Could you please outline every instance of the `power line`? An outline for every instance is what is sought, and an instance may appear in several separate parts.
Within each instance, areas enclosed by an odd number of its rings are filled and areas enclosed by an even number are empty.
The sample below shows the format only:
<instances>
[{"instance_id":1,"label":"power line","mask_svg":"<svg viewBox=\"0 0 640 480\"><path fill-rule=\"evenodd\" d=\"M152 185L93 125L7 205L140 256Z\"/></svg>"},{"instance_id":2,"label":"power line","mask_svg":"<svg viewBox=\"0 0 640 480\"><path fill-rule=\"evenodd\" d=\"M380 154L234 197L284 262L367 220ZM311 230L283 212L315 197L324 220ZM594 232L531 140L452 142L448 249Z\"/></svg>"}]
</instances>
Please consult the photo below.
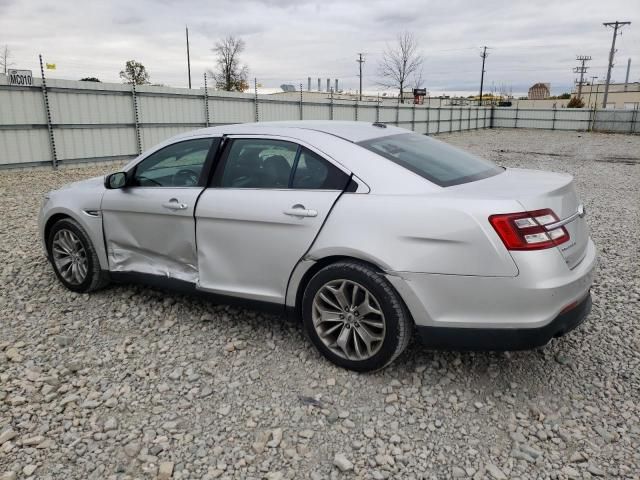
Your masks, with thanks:
<instances>
[{"instance_id":1,"label":"power line","mask_svg":"<svg viewBox=\"0 0 640 480\"><path fill-rule=\"evenodd\" d=\"M623 26L632 24L628 21L624 22L616 21L614 22L606 22L602 24L606 27L613 27L614 30L613 35L612 44L609 56L609 61L604 94L603 104L603 108L606 108L607 101L608 97L608 93L612 69L616 50L615 49L616 39L618 34L618 30L622 28Z\"/></svg>"},{"instance_id":2,"label":"power line","mask_svg":"<svg viewBox=\"0 0 640 480\"><path fill-rule=\"evenodd\" d=\"M482 59L482 63L481 78L480 88L479 105L482 105L483 85L484 81L485 67L485 60L488 55L487 51L488 47L484 45L482 53L480 55Z\"/></svg>"},{"instance_id":3,"label":"power line","mask_svg":"<svg viewBox=\"0 0 640 480\"><path fill-rule=\"evenodd\" d=\"M355 61L360 64L359 65L359 100L362 101L362 66L365 61L363 58L364 53L358 53L358 59Z\"/></svg>"},{"instance_id":4,"label":"power line","mask_svg":"<svg viewBox=\"0 0 640 480\"><path fill-rule=\"evenodd\" d=\"M581 99L582 87L584 84L584 75L587 71L589 67L586 67L586 62L591 61L591 56L580 55L576 57L577 62L581 62L580 66L574 68L574 73L580 73L580 78L578 81L576 78L577 86L577 99Z\"/></svg>"}]
</instances>

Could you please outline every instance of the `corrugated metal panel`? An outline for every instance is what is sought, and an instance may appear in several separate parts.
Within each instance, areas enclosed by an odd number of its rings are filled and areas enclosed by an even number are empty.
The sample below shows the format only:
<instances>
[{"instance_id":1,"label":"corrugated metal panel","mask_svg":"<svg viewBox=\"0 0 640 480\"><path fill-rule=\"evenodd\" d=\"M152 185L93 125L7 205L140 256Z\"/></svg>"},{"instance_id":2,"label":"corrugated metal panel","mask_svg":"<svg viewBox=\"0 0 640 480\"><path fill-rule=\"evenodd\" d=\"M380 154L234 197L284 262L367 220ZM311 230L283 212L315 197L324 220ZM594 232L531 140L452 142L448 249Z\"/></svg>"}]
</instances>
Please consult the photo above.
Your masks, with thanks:
<instances>
[{"instance_id":1,"label":"corrugated metal panel","mask_svg":"<svg viewBox=\"0 0 640 480\"><path fill-rule=\"evenodd\" d=\"M383 123L395 123L397 118L397 108L394 106L381 105L379 110L380 116L380 121Z\"/></svg>"},{"instance_id":2,"label":"corrugated metal panel","mask_svg":"<svg viewBox=\"0 0 640 480\"><path fill-rule=\"evenodd\" d=\"M300 106L299 102L287 102L268 100L264 100L259 103L259 117L260 121L276 121L284 119L300 119Z\"/></svg>"},{"instance_id":3,"label":"corrugated metal panel","mask_svg":"<svg viewBox=\"0 0 640 480\"><path fill-rule=\"evenodd\" d=\"M339 104L335 103L333 109L333 120L344 120L351 121L355 120L355 109L353 104L345 104L343 103Z\"/></svg>"},{"instance_id":4,"label":"corrugated metal panel","mask_svg":"<svg viewBox=\"0 0 640 480\"><path fill-rule=\"evenodd\" d=\"M251 97L241 99L230 97L218 97L214 98L209 98L209 114L211 123L243 123L255 121L255 104Z\"/></svg>"},{"instance_id":5,"label":"corrugated metal panel","mask_svg":"<svg viewBox=\"0 0 640 480\"><path fill-rule=\"evenodd\" d=\"M50 161L50 150L48 132L46 128L42 129L16 130L0 130L0 164L10 165L15 165L23 163Z\"/></svg>"},{"instance_id":6,"label":"corrugated metal panel","mask_svg":"<svg viewBox=\"0 0 640 480\"><path fill-rule=\"evenodd\" d=\"M55 131L56 138L57 154L59 160L71 159L94 158L117 156L132 155L137 153L137 146L134 129L127 127L116 127L118 128L70 129L59 129Z\"/></svg>"},{"instance_id":7,"label":"corrugated metal panel","mask_svg":"<svg viewBox=\"0 0 640 480\"><path fill-rule=\"evenodd\" d=\"M625 133L630 132L634 118L634 110L601 110L596 113L595 121L593 126L594 130Z\"/></svg>"},{"instance_id":8,"label":"corrugated metal panel","mask_svg":"<svg viewBox=\"0 0 640 480\"><path fill-rule=\"evenodd\" d=\"M412 113L413 107L402 105L400 107L399 105L398 120L400 122L410 122L412 119Z\"/></svg>"},{"instance_id":9,"label":"corrugated metal panel","mask_svg":"<svg viewBox=\"0 0 640 480\"><path fill-rule=\"evenodd\" d=\"M142 151L146 150L167 139L179 134L193 130L193 127L167 126L143 126L141 129Z\"/></svg>"},{"instance_id":10,"label":"corrugated metal panel","mask_svg":"<svg viewBox=\"0 0 640 480\"><path fill-rule=\"evenodd\" d=\"M323 105L323 104L314 103L312 104L303 104L303 118L306 120L330 120L330 104Z\"/></svg>"},{"instance_id":11,"label":"corrugated metal panel","mask_svg":"<svg viewBox=\"0 0 640 480\"><path fill-rule=\"evenodd\" d=\"M46 118L42 94L40 90L35 88L27 90L0 90L0 125L27 124L46 124Z\"/></svg>"},{"instance_id":12,"label":"corrugated metal panel","mask_svg":"<svg viewBox=\"0 0 640 480\"><path fill-rule=\"evenodd\" d=\"M417 122L421 122L426 121L428 117L427 114L427 108L421 106L415 108L415 119Z\"/></svg>"},{"instance_id":13,"label":"corrugated metal panel","mask_svg":"<svg viewBox=\"0 0 640 480\"><path fill-rule=\"evenodd\" d=\"M137 97L139 113L139 119L140 123L200 123L204 124L205 120L204 105L204 100L199 98L189 97L184 98L163 96L154 97L146 95L141 95Z\"/></svg>"},{"instance_id":14,"label":"corrugated metal panel","mask_svg":"<svg viewBox=\"0 0 640 480\"><path fill-rule=\"evenodd\" d=\"M114 93L110 95L102 94L93 94L89 91L85 92L69 92L53 91L48 94L53 123L80 124L125 123L134 123L133 102L132 96Z\"/></svg>"},{"instance_id":15,"label":"corrugated metal panel","mask_svg":"<svg viewBox=\"0 0 640 480\"><path fill-rule=\"evenodd\" d=\"M376 115L377 117L376 109L375 105L364 105L360 104L358 107L358 121L370 122L372 123L376 121Z\"/></svg>"}]
</instances>

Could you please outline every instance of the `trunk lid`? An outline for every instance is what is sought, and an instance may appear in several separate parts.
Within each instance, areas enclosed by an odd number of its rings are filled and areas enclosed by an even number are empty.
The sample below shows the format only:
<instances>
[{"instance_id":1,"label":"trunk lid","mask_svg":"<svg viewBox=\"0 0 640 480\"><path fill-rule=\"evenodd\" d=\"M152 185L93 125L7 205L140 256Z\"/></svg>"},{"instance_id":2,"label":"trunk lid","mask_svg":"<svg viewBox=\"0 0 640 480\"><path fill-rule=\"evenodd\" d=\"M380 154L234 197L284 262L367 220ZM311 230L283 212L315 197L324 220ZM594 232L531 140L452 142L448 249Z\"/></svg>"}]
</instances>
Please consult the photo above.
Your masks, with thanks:
<instances>
[{"instance_id":1,"label":"trunk lid","mask_svg":"<svg viewBox=\"0 0 640 480\"><path fill-rule=\"evenodd\" d=\"M478 198L501 198L519 201L525 211L539 210L547 208L552 210L557 216L560 221L569 220L564 226L569 234L569 240L557 246L570 270L578 265L585 256L589 238L588 226L584 218L584 208L579 201L571 175L533 170L509 168L504 173L482 180L447 188L452 193L468 195ZM511 213L509 212L494 212L498 213Z\"/></svg>"}]
</instances>

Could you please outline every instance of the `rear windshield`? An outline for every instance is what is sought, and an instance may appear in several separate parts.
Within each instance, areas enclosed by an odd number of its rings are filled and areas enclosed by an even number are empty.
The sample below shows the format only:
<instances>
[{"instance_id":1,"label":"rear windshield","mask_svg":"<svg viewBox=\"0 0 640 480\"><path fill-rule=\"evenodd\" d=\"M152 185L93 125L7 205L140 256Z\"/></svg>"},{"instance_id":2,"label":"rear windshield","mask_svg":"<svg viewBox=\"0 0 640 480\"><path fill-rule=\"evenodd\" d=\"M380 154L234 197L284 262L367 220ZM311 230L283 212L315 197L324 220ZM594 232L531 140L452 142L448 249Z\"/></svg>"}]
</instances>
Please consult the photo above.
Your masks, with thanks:
<instances>
[{"instance_id":1,"label":"rear windshield","mask_svg":"<svg viewBox=\"0 0 640 480\"><path fill-rule=\"evenodd\" d=\"M423 135L408 133L376 138L357 143L363 147L382 156L440 186L445 187L466 183L490 177L500 173L504 170L491 162Z\"/></svg>"}]
</instances>

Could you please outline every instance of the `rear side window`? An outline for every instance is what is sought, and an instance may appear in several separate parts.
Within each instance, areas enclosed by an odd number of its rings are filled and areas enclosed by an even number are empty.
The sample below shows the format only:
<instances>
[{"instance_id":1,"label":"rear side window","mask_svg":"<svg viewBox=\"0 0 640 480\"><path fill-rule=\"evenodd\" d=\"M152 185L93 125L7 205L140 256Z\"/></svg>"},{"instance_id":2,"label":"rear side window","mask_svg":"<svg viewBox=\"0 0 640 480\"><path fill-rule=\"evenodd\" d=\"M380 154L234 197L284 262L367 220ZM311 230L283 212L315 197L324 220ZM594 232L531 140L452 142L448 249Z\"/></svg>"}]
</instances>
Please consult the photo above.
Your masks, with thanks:
<instances>
[{"instance_id":1,"label":"rear side window","mask_svg":"<svg viewBox=\"0 0 640 480\"><path fill-rule=\"evenodd\" d=\"M233 141L225 164L220 186L227 188L264 188L277 189L288 188L291 174L298 150L298 145L284 141L264 139L238 139Z\"/></svg>"},{"instance_id":2,"label":"rear side window","mask_svg":"<svg viewBox=\"0 0 640 480\"><path fill-rule=\"evenodd\" d=\"M442 187L446 187L475 181L493 176L504 171L492 162L423 135L408 133L376 138L358 143L362 147L382 156L403 167Z\"/></svg>"},{"instance_id":3,"label":"rear side window","mask_svg":"<svg viewBox=\"0 0 640 480\"><path fill-rule=\"evenodd\" d=\"M302 147L293 179L292 188L299 189L344 190L350 178L343 172L307 148Z\"/></svg>"},{"instance_id":4,"label":"rear side window","mask_svg":"<svg viewBox=\"0 0 640 480\"><path fill-rule=\"evenodd\" d=\"M292 142L270 139L252 138L233 140L223 165L215 177L214 184L223 188L286 189L344 190L351 177L330 163L310 150Z\"/></svg>"}]
</instances>

